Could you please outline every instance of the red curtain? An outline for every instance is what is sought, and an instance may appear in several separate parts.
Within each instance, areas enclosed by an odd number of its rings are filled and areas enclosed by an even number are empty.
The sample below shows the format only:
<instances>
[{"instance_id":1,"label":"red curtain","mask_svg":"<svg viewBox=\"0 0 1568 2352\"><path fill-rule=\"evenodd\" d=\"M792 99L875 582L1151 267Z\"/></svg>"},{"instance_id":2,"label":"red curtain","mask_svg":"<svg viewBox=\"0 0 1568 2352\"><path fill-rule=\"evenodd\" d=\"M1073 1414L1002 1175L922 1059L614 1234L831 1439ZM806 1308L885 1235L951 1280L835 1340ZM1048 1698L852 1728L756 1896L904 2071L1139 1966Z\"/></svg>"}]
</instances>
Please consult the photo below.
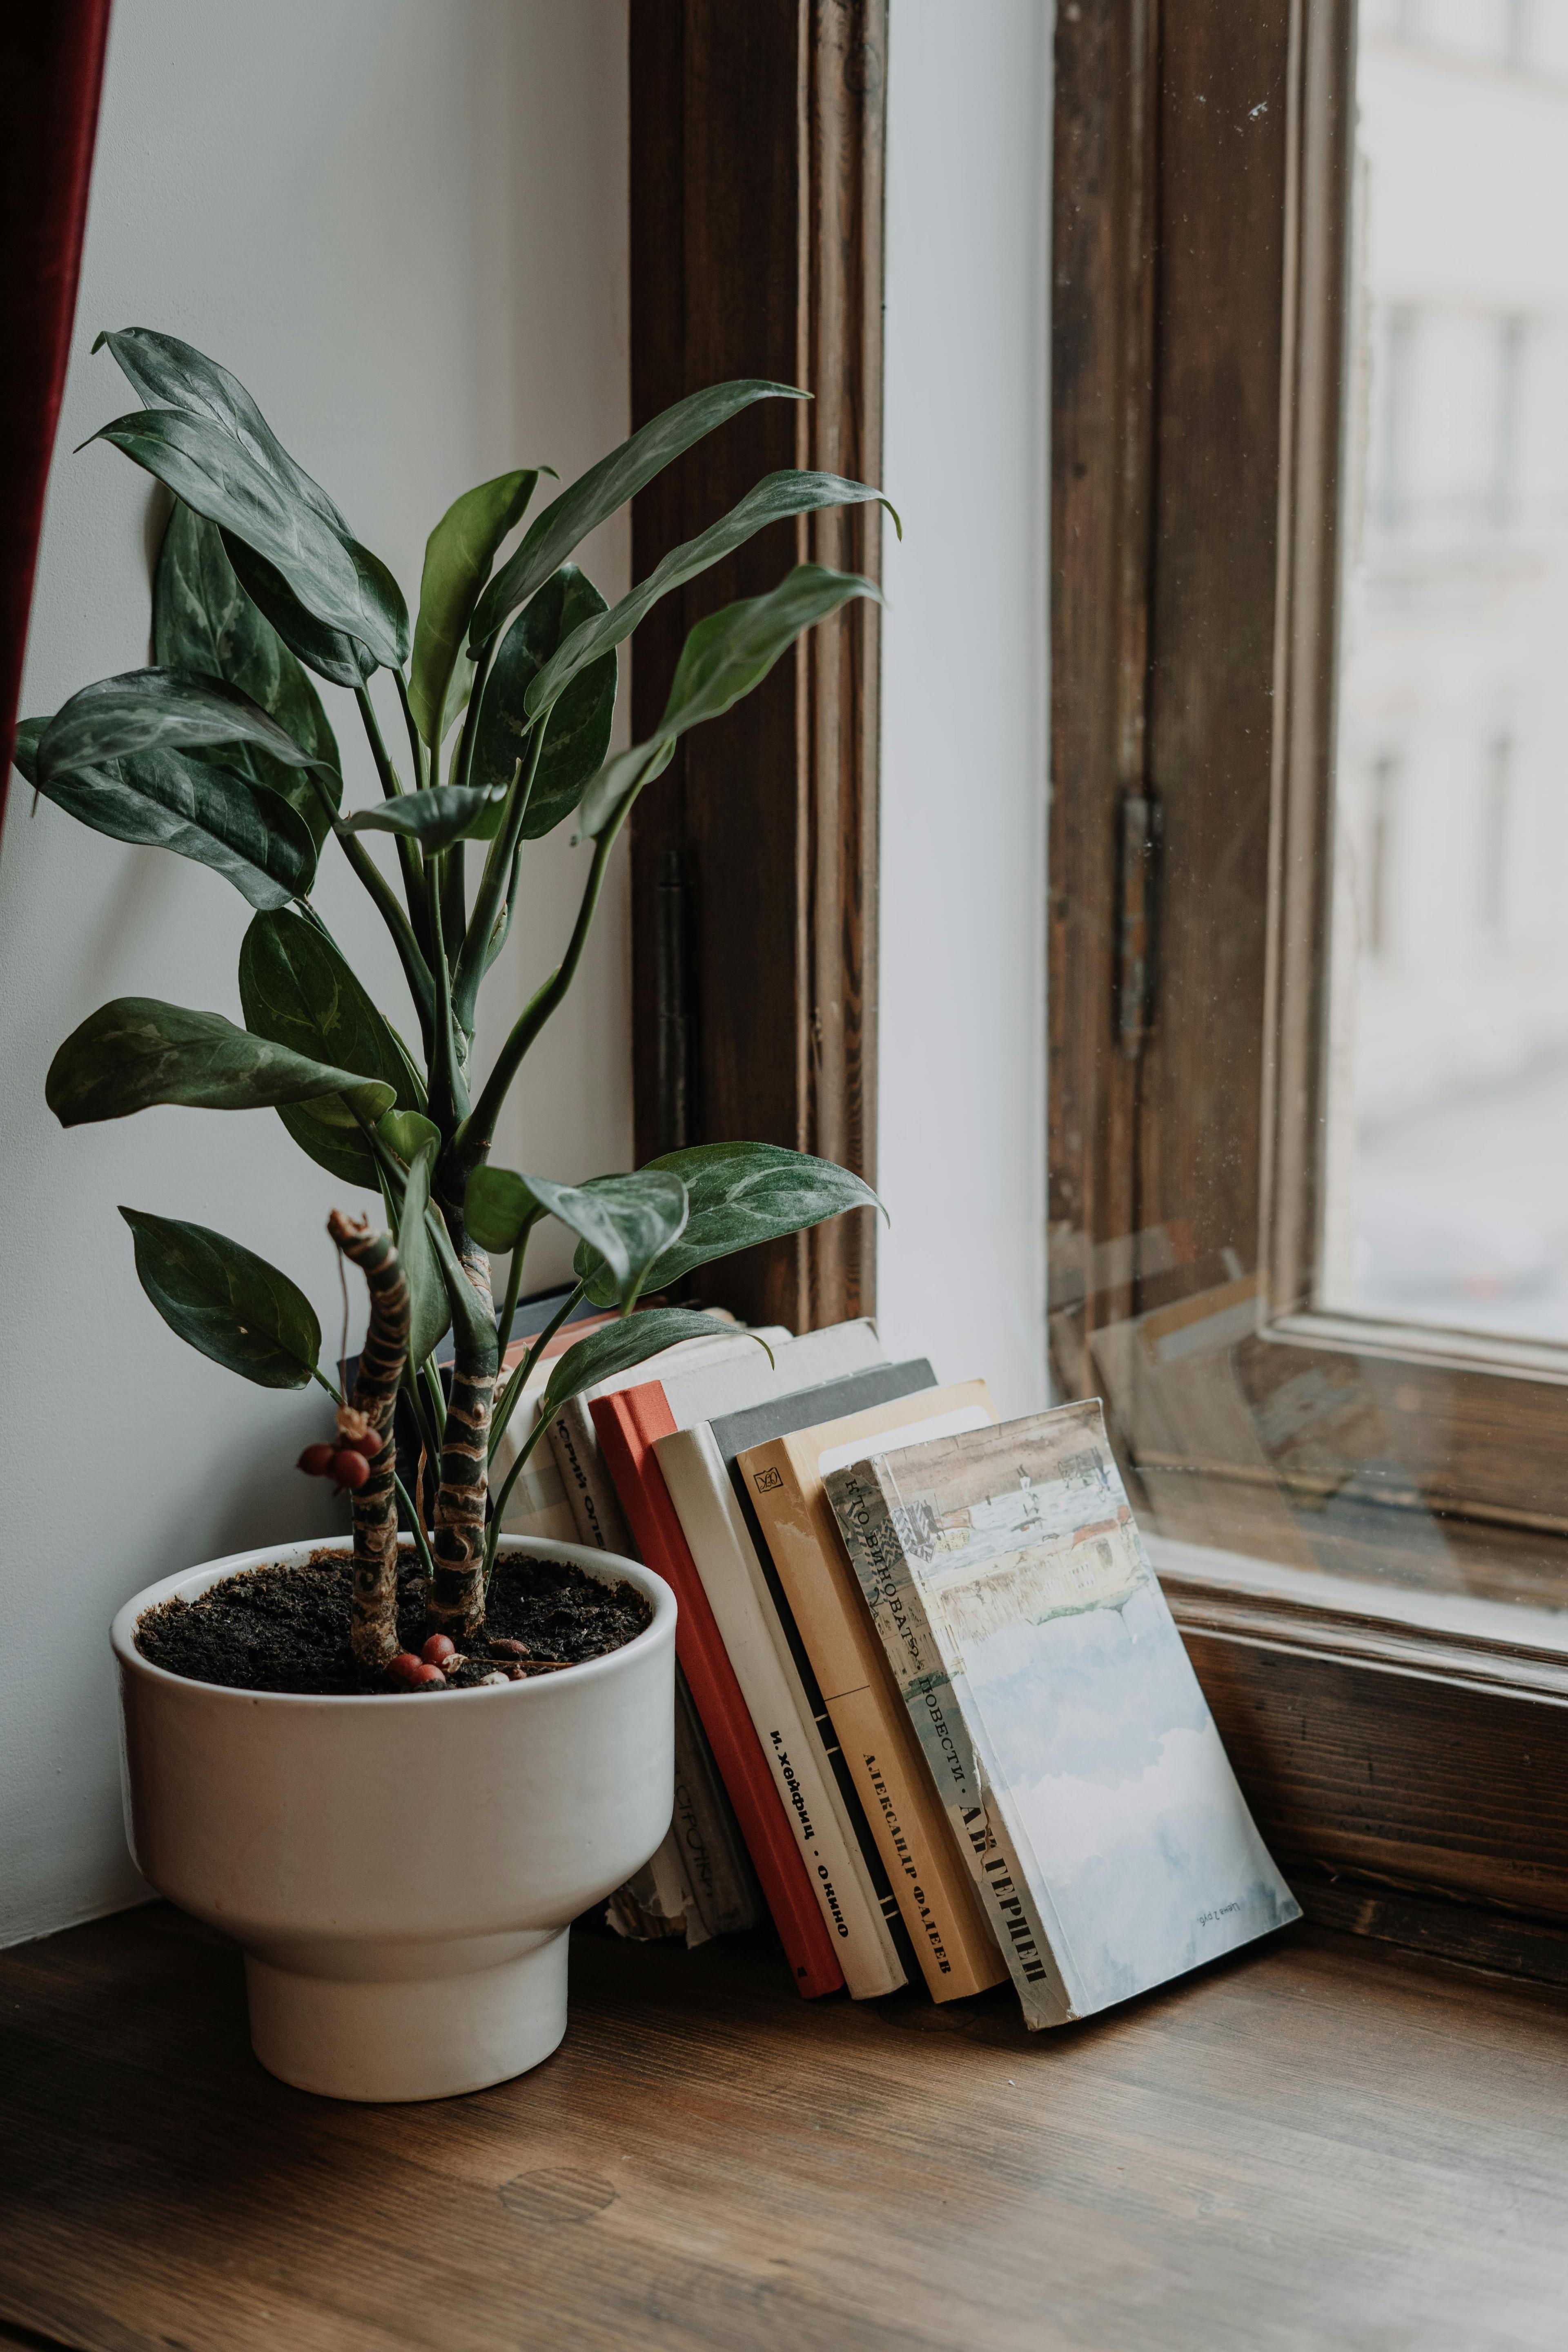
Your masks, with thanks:
<instances>
[{"instance_id":1,"label":"red curtain","mask_svg":"<svg viewBox=\"0 0 1568 2352\"><path fill-rule=\"evenodd\" d=\"M0 817L4 812L43 502L69 348L110 0L0 0L0 81L5 123L0 140Z\"/></svg>"}]
</instances>

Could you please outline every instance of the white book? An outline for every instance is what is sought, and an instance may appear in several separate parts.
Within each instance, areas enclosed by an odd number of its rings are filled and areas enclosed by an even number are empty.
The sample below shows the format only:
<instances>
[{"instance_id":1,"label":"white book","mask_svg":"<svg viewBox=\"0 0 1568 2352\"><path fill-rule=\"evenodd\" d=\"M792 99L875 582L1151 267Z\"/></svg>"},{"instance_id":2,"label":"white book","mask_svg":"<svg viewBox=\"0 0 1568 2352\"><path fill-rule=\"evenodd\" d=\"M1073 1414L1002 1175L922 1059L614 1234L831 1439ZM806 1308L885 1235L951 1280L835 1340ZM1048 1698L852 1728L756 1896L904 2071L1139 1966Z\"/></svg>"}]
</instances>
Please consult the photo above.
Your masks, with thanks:
<instances>
[{"instance_id":1,"label":"white book","mask_svg":"<svg viewBox=\"0 0 1568 2352\"><path fill-rule=\"evenodd\" d=\"M675 1370L666 1379L658 1360L641 1369L644 1377L659 1379L671 1414L680 1429L839 1378L886 1360L872 1320L858 1318L801 1335L775 1352L776 1364L755 1343L736 1358Z\"/></svg>"},{"instance_id":2,"label":"white book","mask_svg":"<svg viewBox=\"0 0 1568 2352\"><path fill-rule=\"evenodd\" d=\"M656 1442L655 1453L762 1748L795 1831L849 1992L856 1999L877 1998L903 1985L906 1975L838 1786L826 1759L812 1712L722 1459L706 1421Z\"/></svg>"},{"instance_id":3,"label":"white book","mask_svg":"<svg viewBox=\"0 0 1568 2352\"><path fill-rule=\"evenodd\" d=\"M637 1558L636 1549L613 1483L604 1465L590 1412L593 1400L656 1378L665 1381L690 1371L756 1360L767 1364L757 1342L763 1340L778 1356L794 1337L783 1327L765 1327L754 1333L741 1331L683 1341L569 1400L553 1419L547 1439L575 1528L574 1540L598 1549Z\"/></svg>"}]
</instances>

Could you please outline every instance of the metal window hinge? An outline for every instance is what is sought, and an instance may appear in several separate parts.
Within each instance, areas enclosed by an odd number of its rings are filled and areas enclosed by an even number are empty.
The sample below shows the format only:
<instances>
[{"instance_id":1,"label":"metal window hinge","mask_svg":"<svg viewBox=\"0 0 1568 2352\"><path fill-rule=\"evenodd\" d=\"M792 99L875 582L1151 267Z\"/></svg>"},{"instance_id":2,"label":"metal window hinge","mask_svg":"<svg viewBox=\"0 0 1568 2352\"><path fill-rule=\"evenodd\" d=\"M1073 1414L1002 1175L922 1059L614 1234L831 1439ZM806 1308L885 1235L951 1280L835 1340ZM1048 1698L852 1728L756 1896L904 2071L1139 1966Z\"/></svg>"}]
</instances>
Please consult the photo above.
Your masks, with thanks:
<instances>
[{"instance_id":1,"label":"metal window hinge","mask_svg":"<svg viewBox=\"0 0 1568 2352\"><path fill-rule=\"evenodd\" d=\"M1128 792L1121 803L1116 1004L1117 1033L1121 1053L1131 1060L1140 1056L1154 1025L1157 980L1159 898L1163 835L1163 811L1159 802L1144 792Z\"/></svg>"}]
</instances>

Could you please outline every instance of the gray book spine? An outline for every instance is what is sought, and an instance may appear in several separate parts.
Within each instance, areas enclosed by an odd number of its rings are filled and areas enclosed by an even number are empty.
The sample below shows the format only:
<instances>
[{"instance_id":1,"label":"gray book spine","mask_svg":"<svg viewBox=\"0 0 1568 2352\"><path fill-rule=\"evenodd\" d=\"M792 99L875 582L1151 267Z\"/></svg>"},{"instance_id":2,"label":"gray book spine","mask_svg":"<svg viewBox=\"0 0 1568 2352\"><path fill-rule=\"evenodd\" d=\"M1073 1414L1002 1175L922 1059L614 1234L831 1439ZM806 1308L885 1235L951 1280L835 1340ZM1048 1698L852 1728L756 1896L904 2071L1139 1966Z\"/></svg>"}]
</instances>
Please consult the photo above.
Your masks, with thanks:
<instances>
[{"instance_id":1,"label":"gray book spine","mask_svg":"<svg viewBox=\"0 0 1568 2352\"><path fill-rule=\"evenodd\" d=\"M991 1791L983 1754L979 1754L931 1632L897 1525L897 1501L885 1486L875 1459L833 1471L824 1481L852 1564L956 1839L968 1862L988 1920L1018 1992L1026 2023L1031 2029L1062 2024L1073 2012L1047 1929Z\"/></svg>"}]
</instances>

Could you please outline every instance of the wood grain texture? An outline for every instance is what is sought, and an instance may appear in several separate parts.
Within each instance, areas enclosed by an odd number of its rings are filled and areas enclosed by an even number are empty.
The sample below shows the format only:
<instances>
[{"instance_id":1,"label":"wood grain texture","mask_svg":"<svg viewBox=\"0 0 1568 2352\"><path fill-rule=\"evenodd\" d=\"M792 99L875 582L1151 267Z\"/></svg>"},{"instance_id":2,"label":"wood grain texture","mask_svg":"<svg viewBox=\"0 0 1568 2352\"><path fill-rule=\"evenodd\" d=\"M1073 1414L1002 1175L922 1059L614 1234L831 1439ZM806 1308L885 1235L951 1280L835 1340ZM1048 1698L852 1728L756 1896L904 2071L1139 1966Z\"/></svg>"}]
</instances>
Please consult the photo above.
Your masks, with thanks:
<instances>
[{"instance_id":1,"label":"wood grain texture","mask_svg":"<svg viewBox=\"0 0 1568 2352\"><path fill-rule=\"evenodd\" d=\"M694 389L732 376L760 376L809 389L812 402L763 401L689 453L633 503L634 572L638 576L735 501L763 472L798 464L880 480L883 110L886 76L886 0L756 0L739 11L716 0L634 0L631 10L632 366L635 425ZM634 1072L638 1161L680 1143L749 1138L820 1152L874 1180L878 630L875 606L865 601L809 635L734 712L685 738L673 768L637 808L633 835ZM659 607L639 634L634 677L634 732L645 736L657 721L687 628L722 603L763 592L796 560L879 574L879 509L862 508L774 526ZM717 1267L703 1290L752 1318L805 1329L868 1311L874 1302L874 1229L868 1211ZM669 974L683 975L681 1083L672 1082Z\"/></svg>"},{"instance_id":2,"label":"wood grain texture","mask_svg":"<svg viewBox=\"0 0 1568 2352\"><path fill-rule=\"evenodd\" d=\"M1048 1026L1049 1039L1051 1297L1070 1289L1082 1306L1054 1331L1064 1392L1084 1393L1078 1360L1087 1331L1131 1312L1136 1253L1096 1269L1095 1254L1135 1233L1138 1064L1116 1052L1114 1038L1120 809L1122 796L1147 784L1148 601L1153 447L1152 352L1156 67L1154 0L1126 0L1126 5L1058 12L1053 190L1051 562L1052 711ZM1072 1330L1074 1361L1061 1362L1061 1344Z\"/></svg>"},{"instance_id":3,"label":"wood grain texture","mask_svg":"<svg viewBox=\"0 0 1568 2352\"><path fill-rule=\"evenodd\" d=\"M1414 1580L1406 1588L1237 1560L1155 1539L1152 1548L1161 1582L1250 1808L1303 1903L1326 1883L1343 1882L1339 1908L1317 1900L1312 1913L1334 1924L1562 1982L1568 1974L1568 1651L1555 1613L1447 1598ZM1421 1935L1413 1937L1400 1906L1436 1898Z\"/></svg>"},{"instance_id":4,"label":"wood grain texture","mask_svg":"<svg viewBox=\"0 0 1568 2352\"><path fill-rule=\"evenodd\" d=\"M940 2010L907 1994L874 2006L798 2004L773 1953L718 1944L694 1954L574 1937L573 2023L563 2049L537 2073L486 2094L413 2109L335 2107L272 2082L248 2054L237 1956L163 1908L99 1923L1 1958L0 2318L80 2351L512 2352L517 2346L717 2352L1301 2352L1557 2350L1568 2280L1568 2013L1560 1997L1306 1928L1069 2032L1026 2038L1006 1993Z\"/></svg>"},{"instance_id":5,"label":"wood grain texture","mask_svg":"<svg viewBox=\"0 0 1568 2352\"><path fill-rule=\"evenodd\" d=\"M1536 1917L1568 1923L1568 1703L1462 1685L1344 1658L1183 1629L1187 1647L1237 1776L1268 1843L1371 1879L1516 1908Z\"/></svg>"}]
</instances>

